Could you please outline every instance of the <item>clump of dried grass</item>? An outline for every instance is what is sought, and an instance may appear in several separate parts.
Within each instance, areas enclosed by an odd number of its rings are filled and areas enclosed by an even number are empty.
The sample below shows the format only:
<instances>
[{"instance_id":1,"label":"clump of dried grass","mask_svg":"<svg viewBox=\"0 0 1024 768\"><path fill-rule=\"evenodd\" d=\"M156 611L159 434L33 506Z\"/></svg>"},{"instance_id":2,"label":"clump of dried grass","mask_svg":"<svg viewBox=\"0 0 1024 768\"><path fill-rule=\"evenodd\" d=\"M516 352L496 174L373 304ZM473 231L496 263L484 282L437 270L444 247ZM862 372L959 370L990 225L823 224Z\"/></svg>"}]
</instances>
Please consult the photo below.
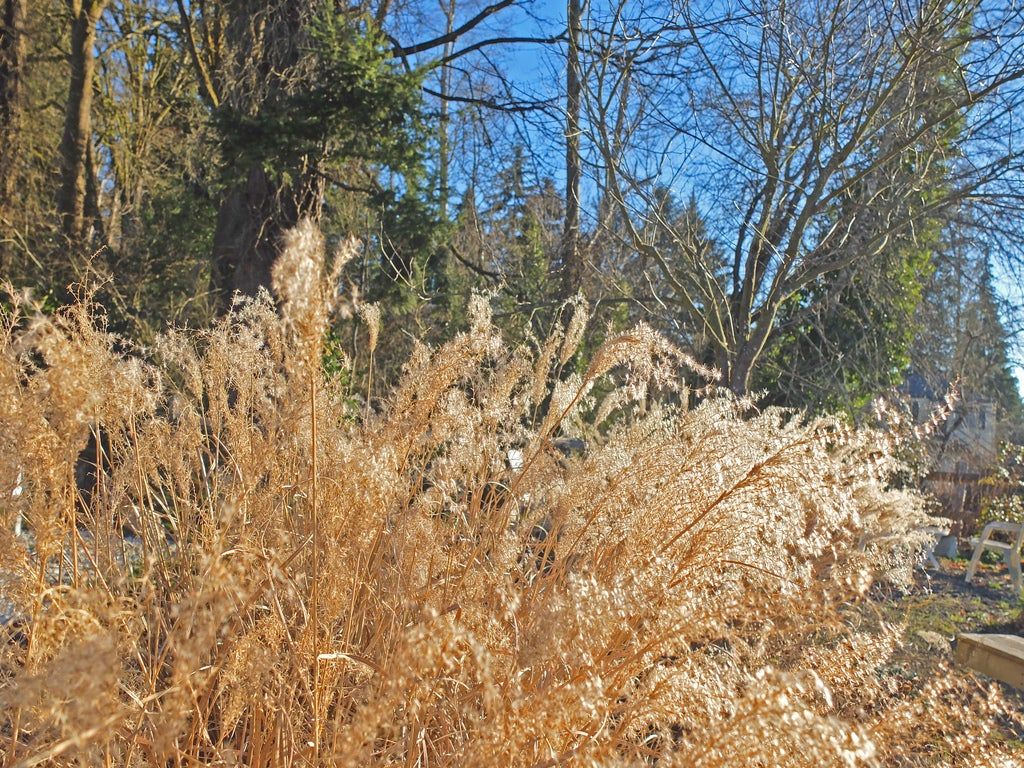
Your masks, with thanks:
<instances>
[{"instance_id":1,"label":"clump of dried grass","mask_svg":"<svg viewBox=\"0 0 1024 768\"><path fill-rule=\"evenodd\" d=\"M569 328L535 350L507 348L491 324L486 300L473 301L470 330L437 349L417 347L381 413L352 409L316 364L332 298L319 235L306 225L295 234L277 277L278 310L268 300L245 304L207 333L170 332L153 350L129 354L105 333L86 301L44 317L26 300L4 318L0 342L0 485L4 493L0 583L21 623L0 649L0 750L7 765L576 765L796 766L1013 764L989 732L1005 713L998 694L948 670L917 686L897 685L882 672L899 638L895 628L860 629L847 610L879 579L905 579L916 552L914 532L925 520L921 498L887 487L896 465L884 436L828 419L806 421L778 410L758 411L725 395L709 395L696 407L647 404L649 391L710 374L643 326L607 341L584 374L553 381L552 372L577 346L583 307L578 301ZM76 497L74 462L90 431L101 430L108 468L86 506ZM565 459L552 442L569 431L588 440L585 453ZM611 376L617 386L602 406L593 402L592 389ZM9 535L15 514L25 516L32 541ZM522 468L507 468L510 449L522 450ZM376 308L355 308L375 328Z\"/></svg>"}]
</instances>

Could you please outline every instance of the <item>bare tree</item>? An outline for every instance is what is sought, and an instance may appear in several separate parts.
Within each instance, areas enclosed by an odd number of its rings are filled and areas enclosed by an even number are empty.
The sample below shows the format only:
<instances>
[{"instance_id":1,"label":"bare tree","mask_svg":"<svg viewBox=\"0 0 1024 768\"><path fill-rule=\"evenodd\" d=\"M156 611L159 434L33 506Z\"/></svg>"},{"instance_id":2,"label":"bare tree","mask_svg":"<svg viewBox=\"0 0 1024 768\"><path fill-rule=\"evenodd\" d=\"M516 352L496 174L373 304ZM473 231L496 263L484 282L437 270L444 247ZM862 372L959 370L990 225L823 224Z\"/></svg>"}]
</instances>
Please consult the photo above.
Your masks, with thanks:
<instances>
[{"instance_id":1,"label":"bare tree","mask_svg":"<svg viewBox=\"0 0 1024 768\"><path fill-rule=\"evenodd\" d=\"M177 141L176 150L181 153L180 138L169 126L175 121L182 121L190 70L185 53L179 46L172 29L173 14L168 4L149 0L113 0L98 28L98 46L102 51L97 78L98 105L95 130L99 145L105 153L106 161L99 174L103 190L100 207L104 214L104 242L115 251L119 249L125 221L137 214L159 175L167 145Z\"/></svg>"},{"instance_id":2,"label":"bare tree","mask_svg":"<svg viewBox=\"0 0 1024 768\"><path fill-rule=\"evenodd\" d=\"M1015 185L1018 161L1007 117L1022 98L1018 82L1024 73L1020 10L977 0L901 0L895 4L878 0L797 0L785 3L739 0L725 3L680 3L646 15L658 19L653 29L640 26L625 3L590 28L591 56L605 63L605 77L588 87L588 108L612 198L621 213L631 244L656 270L691 337L706 343L729 388L745 393L785 302L818 279L856 264L867 264L899 237L914 237L915 227L963 200ZM720 249L699 249L659 215L652 196L657 185L696 194ZM631 146L623 152L607 127L616 109L629 113ZM664 229L674 246L671 255L650 233Z\"/></svg>"},{"instance_id":3,"label":"bare tree","mask_svg":"<svg viewBox=\"0 0 1024 768\"><path fill-rule=\"evenodd\" d=\"M450 192L450 169L451 149L450 145L451 103L450 97L453 91L453 75L451 62L449 58L454 52L454 39L443 45L442 62L439 66L438 81L439 85L438 166L438 194L440 205L440 213L442 220L447 220ZM445 18L445 32L448 36L454 30L457 10L455 0L440 0L439 7Z\"/></svg>"}]
</instances>

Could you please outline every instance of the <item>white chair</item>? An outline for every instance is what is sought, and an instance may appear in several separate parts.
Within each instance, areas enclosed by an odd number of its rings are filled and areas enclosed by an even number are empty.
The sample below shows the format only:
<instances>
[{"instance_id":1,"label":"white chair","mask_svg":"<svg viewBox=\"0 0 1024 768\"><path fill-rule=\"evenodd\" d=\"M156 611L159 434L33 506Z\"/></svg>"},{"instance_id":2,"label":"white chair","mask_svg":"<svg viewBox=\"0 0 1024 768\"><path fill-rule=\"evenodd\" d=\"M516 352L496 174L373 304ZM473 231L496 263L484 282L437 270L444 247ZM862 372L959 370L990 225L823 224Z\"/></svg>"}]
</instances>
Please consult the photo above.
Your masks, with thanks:
<instances>
[{"instance_id":1,"label":"white chair","mask_svg":"<svg viewBox=\"0 0 1024 768\"><path fill-rule=\"evenodd\" d=\"M944 528L932 526L926 526L921 529L923 533L927 534L929 541L923 549L923 553L926 563L925 567L929 567L935 570L939 570L941 565L936 556L936 549L940 540L949 532Z\"/></svg>"},{"instance_id":2,"label":"white chair","mask_svg":"<svg viewBox=\"0 0 1024 768\"><path fill-rule=\"evenodd\" d=\"M986 549L992 549L1002 552L1004 559L1008 564L1014 587L1017 593L1021 593L1022 583L1021 560L1021 548L1024 543L1024 523L1014 523L1003 521L996 521L986 524L979 539L970 539L975 548L965 575L965 580L969 582L976 572L982 553ZM994 532L1001 532L1009 535L1010 543L1006 543L990 538Z\"/></svg>"}]
</instances>

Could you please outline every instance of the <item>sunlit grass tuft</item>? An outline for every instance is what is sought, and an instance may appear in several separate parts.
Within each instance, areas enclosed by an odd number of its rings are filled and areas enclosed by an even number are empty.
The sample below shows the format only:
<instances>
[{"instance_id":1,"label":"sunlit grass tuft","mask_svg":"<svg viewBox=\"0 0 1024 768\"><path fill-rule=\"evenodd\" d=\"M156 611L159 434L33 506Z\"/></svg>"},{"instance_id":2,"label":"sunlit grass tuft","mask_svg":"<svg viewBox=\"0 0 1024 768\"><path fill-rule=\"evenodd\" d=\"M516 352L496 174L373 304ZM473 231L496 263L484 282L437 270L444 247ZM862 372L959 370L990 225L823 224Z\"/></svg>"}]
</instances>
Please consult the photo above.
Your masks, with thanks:
<instances>
[{"instance_id":1,"label":"sunlit grass tuft","mask_svg":"<svg viewBox=\"0 0 1024 768\"><path fill-rule=\"evenodd\" d=\"M209 332L171 331L153 350L129 350L105 333L86 300L46 317L25 300L5 315L0 344L0 483L6 499L0 553L0 589L17 619L0 651L0 748L6 765L656 765L707 766L1014 765L1010 747L990 736L1009 717L997 692L943 668L914 686L883 672L900 638L896 627L860 628L843 608L859 602L876 581L907 579L926 519L921 499L888 483L898 467L888 437L832 419L809 420L714 393L713 376L645 326L607 340L581 375L561 372L581 336L578 305L568 327L534 349L507 349L480 297L473 302L470 330L437 349L417 348L381 409L358 406L318 364L333 297L318 232L308 225L295 234L274 282L280 307L263 300L242 305ZM106 470L86 503L78 497L74 465L91 432ZM571 436L586 449L566 456L557 446ZM356 308L374 330L380 321L375 308ZM686 407L693 388L705 391L697 406ZM28 536L9 534L22 514Z\"/></svg>"}]
</instances>

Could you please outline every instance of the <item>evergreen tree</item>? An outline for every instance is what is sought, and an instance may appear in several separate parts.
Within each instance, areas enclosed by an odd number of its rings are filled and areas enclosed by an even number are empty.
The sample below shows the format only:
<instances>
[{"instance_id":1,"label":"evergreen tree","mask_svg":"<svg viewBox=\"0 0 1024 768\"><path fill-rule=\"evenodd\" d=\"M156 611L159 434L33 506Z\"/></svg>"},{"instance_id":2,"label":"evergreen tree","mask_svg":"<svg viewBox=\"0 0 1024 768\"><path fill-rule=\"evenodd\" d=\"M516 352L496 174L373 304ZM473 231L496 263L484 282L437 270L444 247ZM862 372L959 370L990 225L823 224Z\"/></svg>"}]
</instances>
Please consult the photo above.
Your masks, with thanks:
<instances>
[{"instance_id":1,"label":"evergreen tree","mask_svg":"<svg viewBox=\"0 0 1024 768\"><path fill-rule=\"evenodd\" d=\"M252 0L237 0L227 4L230 53L221 79L226 83L215 117L225 181L214 240L214 288L224 306L235 290L251 296L268 285L283 233L304 217L320 220L328 185L354 186L338 174L355 167L363 172L355 178L378 196L380 174L416 175L422 146L420 74L401 70L393 59L391 47L373 18L318 0L282 0L281 6L270 9ZM407 200L401 193L394 200Z\"/></svg>"}]
</instances>

